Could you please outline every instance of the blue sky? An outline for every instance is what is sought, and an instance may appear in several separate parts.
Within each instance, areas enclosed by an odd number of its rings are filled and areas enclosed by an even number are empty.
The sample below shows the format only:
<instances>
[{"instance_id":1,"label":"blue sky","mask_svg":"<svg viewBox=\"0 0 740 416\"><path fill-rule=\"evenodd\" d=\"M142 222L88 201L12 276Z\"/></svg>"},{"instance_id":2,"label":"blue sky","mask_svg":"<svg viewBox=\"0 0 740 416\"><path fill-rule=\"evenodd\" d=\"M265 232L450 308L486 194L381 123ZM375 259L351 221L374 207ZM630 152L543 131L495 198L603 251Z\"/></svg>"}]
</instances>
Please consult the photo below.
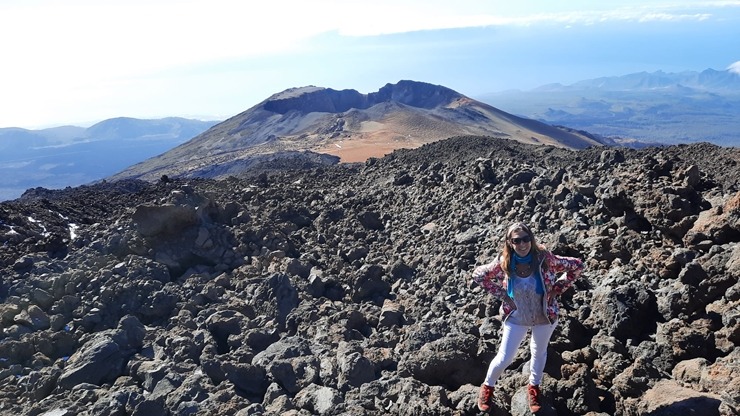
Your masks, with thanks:
<instances>
[{"instance_id":1,"label":"blue sky","mask_svg":"<svg viewBox=\"0 0 740 416\"><path fill-rule=\"evenodd\" d=\"M112 117L156 118L174 116L208 119L226 119L285 89L308 85L373 92L386 84L408 79L443 85L471 97L512 88L529 89L550 83L568 84L585 79L647 71L677 72L735 68L740 73L740 1L671 1L441 0L279 0L252 2L233 0L127 0L3 0L0 4L0 36L3 40L0 70L0 127L39 128L69 124L85 126Z\"/></svg>"}]
</instances>

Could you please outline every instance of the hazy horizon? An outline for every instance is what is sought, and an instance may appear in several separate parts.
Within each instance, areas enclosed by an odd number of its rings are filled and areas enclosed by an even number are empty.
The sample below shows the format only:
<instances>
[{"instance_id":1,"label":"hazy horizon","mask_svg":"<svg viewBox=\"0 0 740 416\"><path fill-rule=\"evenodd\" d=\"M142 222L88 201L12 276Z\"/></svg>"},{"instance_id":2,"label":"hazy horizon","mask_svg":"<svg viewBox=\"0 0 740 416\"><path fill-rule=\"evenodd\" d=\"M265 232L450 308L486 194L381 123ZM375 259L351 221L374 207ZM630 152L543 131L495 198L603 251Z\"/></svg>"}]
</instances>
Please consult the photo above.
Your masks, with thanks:
<instances>
[{"instance_id":1,"label":"hazy horizon","mask_svg":"<svg viewBox=\"0 0 740 416\"><path fill-rule=\"evenodd\" d=\"M667 72L740 69L740 53L735 44L740 35L740 1L614 1L606 3L525 1L514 4L497 1L381 1L365 4L332 0L311 2L277 1L255 7L229 0L201 1L134 1L119 5L85 0L74 0L61 4L48 0L31 1L11 0L0 3L0 36L17 40L4 47L0 81L4 96L0 108L0 127L43 128L66 125L87 126L116 116L149 119L176 117L216 120L231 117L288 88L312 85L336 89L354 89L362 93L375 92L384 85L406 79L443 85L471 97L509 89L529 90L550 83L568 84L587 79L661 70Z\"/></svg>"}]
</instances>

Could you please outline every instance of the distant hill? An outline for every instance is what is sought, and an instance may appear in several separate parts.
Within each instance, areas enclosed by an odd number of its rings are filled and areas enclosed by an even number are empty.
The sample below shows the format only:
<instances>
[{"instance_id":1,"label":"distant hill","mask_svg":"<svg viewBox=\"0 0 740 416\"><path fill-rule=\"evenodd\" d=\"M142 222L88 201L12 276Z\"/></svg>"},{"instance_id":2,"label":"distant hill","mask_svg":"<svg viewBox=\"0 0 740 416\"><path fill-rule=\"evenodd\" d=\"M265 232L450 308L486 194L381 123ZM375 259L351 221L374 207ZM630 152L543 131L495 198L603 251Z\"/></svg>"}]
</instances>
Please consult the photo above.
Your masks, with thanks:
<instances>
[{"instance_id":1,"label":"distant hill","mask_svg":"<svg viewBox=\"0 0 740 416\"><path fill-rule=\"evenodd\" d=\"M593 79L580 81L568 86L557 84L546 85L536 89L540 91L558 91L573 90L596 89L604 91L621 91L650 90L668 88L685 88L685 92L697 90L702 91L719 93L740 92L740 74L728 71L718 71L711 68L701 72L691 71L686 71L678 73L668 73L661 71L651 72L642 72L619 76L602 77Z\"/></svg>"},{"instance_id":2,"label":"distant hill","mask_svg":"<svg viewBox=\"0 0 740 416\"><path fill-rule=\"evenodd\" d=\"M103 121L88 128L67 126L38 130L30 130L18 128L0 128L0 200L18 198L27 188L42 187L53 189L79 185L102 179L135 163L161 153L190 139L214 125L216 121L204 121L179 118L168 118L153 120L145 120L121 117Z\"/></svg>"},{"instance_id":3,"label":"distant hill","mask_svg":"<svg viewBox=\"0 0 740 416\"><path fill-rule=\"evenodd\" d=\"M551 84L527 91L513 90L486 94L477 98L484 102L518 115L557 125L561 125L616 139L624 143L627 139L668 144L699 142L705 141L724 146L740 146L740 79L738 73L709 69L700 72L688 71L678 73L652 72L642 72L622 76L604 77L577 82L571 85Z\"/></svg>"},{"instance_id":4,"label":"distant hill","mask_svg":"<svg viewBox=\"0 0 740 416\"><path fill-rule=\"evenodd\" d=\"M401 148L415 148L424 144L459 135L491 136L517 140L525 143L546 144L567 148L579 149L603 143L584 133L558 128L536 121L512 115L442 86L413 81L401 81L396 84L388 84L373 93L362 94L354 90L337 90L312 86L289 89L276 94L247 110L213 127L189 141L163 154L128 168L110 179L138 178L151 180L166 175L173 177L219 177L238 174L249 167L255 157L284 152L309 151L338 157L344 162L363 161L370 157L379 157Z\"/></svg>"}]
</instances>

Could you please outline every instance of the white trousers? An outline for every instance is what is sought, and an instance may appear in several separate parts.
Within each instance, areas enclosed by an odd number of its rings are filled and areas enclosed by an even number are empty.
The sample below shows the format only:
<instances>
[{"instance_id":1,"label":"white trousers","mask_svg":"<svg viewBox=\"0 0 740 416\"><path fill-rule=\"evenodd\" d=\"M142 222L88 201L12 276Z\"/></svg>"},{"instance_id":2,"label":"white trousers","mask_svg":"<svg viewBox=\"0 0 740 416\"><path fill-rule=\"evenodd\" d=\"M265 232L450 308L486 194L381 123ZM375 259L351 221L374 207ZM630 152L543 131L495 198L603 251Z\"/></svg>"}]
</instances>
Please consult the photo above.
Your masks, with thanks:
<instances>
[{"instance_id":1,"label":"white trousers","mask_svg":"<svg viewBox=\"0 0 740 416\"><path fill-rule=\"evenodd\" d=\"M506 321L504 324L502 337L498 352L490 364L484 384L490 386L494 386L503 372L513 361L519 347L527 334L528 330L531 329L530 352L531 353L529 382L533 385L539 385L542 379L547 355L547 348L552 334L557 326L557 322L547 325L526 326L518 325Z\"/></svg>"}]
</instances>

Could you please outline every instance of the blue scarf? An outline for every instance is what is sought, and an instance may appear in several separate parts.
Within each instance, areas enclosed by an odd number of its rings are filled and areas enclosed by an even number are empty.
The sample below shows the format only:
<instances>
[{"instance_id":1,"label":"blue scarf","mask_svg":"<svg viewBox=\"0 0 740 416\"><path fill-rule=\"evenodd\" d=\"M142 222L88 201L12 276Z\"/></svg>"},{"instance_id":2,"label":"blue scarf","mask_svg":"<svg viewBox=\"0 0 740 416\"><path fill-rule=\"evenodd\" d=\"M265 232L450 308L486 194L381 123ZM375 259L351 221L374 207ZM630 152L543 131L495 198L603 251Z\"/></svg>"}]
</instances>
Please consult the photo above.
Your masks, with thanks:
<instances>
[{"instance_id":1,"label":"blue scarf","mask_svg":"<svg viewBox=\"0 0 740 416\"><path fill-rule=\"evenodd\" d=\"M517 264L527 263L531 263L534 270L535 279L536 285L536 293L540 295L544 295L545 293L540 272L538 265L534 265L532 262L532 251L526 256L522 257L513 252L512 255L510 265L511 263L511 269L510 276L515 274L515 269ZM514 295L513 290L514 282L517 280L510 277L509 282L507 286L507 294L513 299Z\"/></svg>"}]
</instances>

